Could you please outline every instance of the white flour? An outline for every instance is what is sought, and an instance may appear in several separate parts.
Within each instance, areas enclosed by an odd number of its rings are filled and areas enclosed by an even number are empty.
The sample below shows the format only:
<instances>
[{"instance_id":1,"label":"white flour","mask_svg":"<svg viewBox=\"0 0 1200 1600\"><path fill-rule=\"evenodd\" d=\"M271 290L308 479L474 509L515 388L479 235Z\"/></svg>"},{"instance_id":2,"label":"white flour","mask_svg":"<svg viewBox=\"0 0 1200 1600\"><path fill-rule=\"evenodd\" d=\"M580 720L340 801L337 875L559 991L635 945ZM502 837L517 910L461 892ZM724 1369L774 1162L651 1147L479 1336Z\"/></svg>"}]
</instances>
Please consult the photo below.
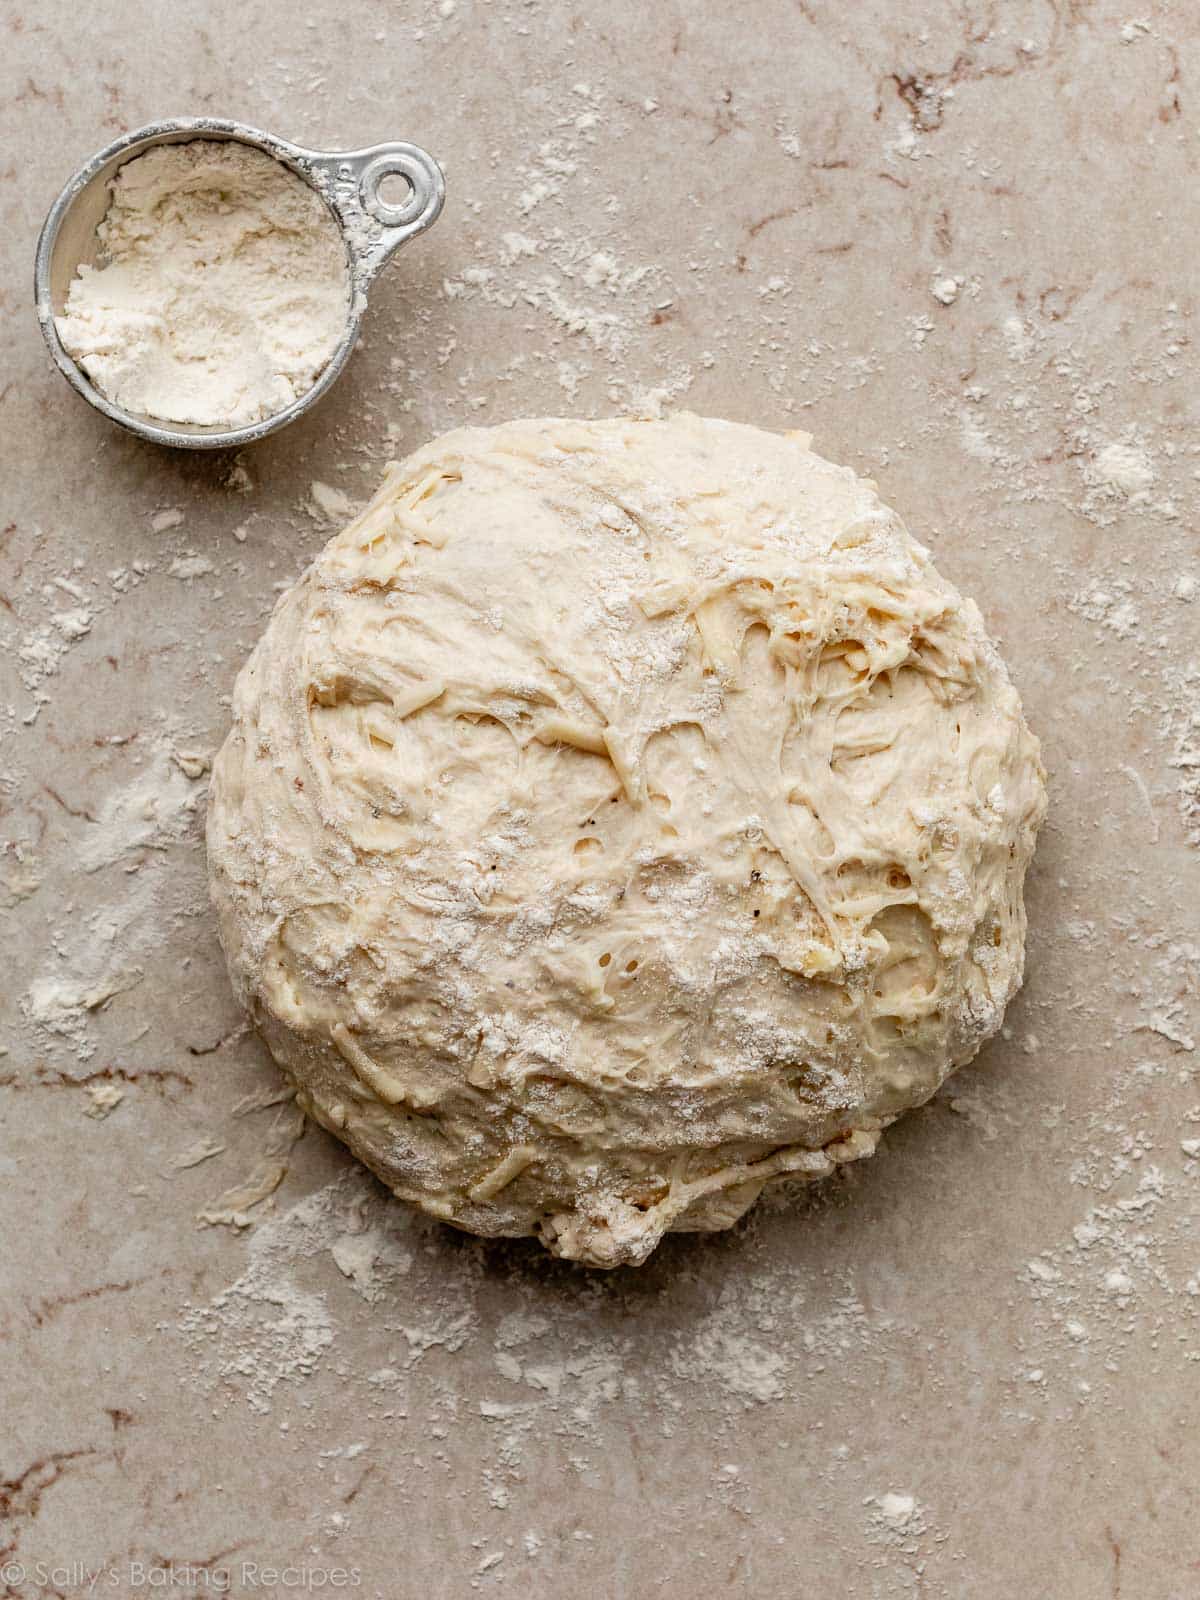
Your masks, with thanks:
<instances>
[{"instance_id":1,"label":"white flour","mask_svg":"<svg viewBox=\"0 0 1200 1600\"><path fill-rule=\"evenodd\" d=\"M349 273L340 231L321 199L287 168L262 151L233 142L198 141L155 148L120 168L112 184L112 204L97 232L107 265L80 268L57 326L64 344L103 393L127 410L174 422L239 427L278 413L310 388L335 351L344 330L349 303Z\"/></svg>"}]
</instances>

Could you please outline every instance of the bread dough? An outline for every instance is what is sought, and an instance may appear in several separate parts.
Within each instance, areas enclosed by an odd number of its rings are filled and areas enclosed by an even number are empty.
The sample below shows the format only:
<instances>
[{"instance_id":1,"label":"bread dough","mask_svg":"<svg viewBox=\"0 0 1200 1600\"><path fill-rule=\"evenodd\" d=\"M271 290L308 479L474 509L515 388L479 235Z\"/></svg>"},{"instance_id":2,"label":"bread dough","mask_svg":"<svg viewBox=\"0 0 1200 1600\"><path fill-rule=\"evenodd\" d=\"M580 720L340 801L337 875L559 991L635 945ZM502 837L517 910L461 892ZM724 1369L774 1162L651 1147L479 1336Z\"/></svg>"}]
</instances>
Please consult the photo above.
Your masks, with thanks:
<instances>
[{"instance_id":1,"label":"bread dough","mask_svg":"<svg viewBox=\"0 0 1200 1600\"><path fill-rule=\"evenodd\" d=\"M881 1128L927 1097L995 1031L1021 978L1025 923L1021 887L1045 804L1038 746L976 607L945 581L870 483L810 452L808 438L680 414L668 420L534 421L450 433L389 470L377 496L282 599L236 686L232 729L215 766L208 829L212 890L234 983L307 1109L404 1198L456 1226L486 1235L538 1235L553 1252L601 1267L644 1260L666 1230L728 1227L777 1176L819 1177L873 1150Z\"/></svg>"}]
</instances>

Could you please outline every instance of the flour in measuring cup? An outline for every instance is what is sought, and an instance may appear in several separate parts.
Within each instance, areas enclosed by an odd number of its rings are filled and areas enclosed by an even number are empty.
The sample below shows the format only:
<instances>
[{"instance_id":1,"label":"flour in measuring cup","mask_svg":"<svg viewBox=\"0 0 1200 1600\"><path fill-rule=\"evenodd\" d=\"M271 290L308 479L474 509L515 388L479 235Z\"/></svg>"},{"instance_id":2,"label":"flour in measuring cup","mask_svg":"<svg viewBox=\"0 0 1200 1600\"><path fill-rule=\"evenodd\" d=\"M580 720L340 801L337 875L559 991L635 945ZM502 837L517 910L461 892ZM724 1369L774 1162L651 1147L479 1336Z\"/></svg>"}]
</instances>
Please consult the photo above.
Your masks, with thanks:
<instances>
[{"instance_id":1,"label":"flour in measuring cup","mask_svg":"<svg viewBox=\"0 0 1200 1600\"><path fill-rule=\"evenodd\" d=\"M340 228L320 197L289 169L262 150L233 141L196 140L156 147L121 166L112 182L111 205L97 232L104 265L79 267L57 327L64 345L104 395L126 410L170 422L239 427L275 415L311 388L343 337L350 306L350 275Z\"/></svg>"}]
</instances>

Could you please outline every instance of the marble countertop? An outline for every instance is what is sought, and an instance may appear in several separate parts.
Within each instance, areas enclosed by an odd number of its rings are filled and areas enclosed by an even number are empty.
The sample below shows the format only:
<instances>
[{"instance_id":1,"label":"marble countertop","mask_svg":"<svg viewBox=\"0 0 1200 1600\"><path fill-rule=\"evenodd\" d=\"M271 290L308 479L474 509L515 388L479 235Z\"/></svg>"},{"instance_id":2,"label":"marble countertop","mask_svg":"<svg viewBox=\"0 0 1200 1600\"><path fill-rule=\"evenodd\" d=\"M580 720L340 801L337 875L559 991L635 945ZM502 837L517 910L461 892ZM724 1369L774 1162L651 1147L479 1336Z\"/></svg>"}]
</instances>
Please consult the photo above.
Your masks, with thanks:
<instances>
[{"instance_id":1,"label":"marble countertop","mask_svg":"<svg viewBox=\"0 0 1200 1600\"><path fill-rule=\"evenodd\" d=\"M387 1599L491 1593L623 1600L717 1594L1180 1600L1200 1592L1195 1486L1200 1472L1200 1051L1200 568L1195 318L1199 17L1170 0L933 0L910 25L890 0L750 0L738 7L498 0L167 6L124 0L88 11L51 1L5 8L0 194L6 355L0 385L0 939L7 969L0 1006L0 1324L0 1595L347 1589ZM820 451L871 475L1000 638L1050 769L1052 809L1029 881L1029 978L1001 1040L888 1135L878 1155L807 1196L776 1196L727 1236L670 1239L644 1269L599 1276L548 1260L531 1244L482 1244L393 1205L338 1144L298 1121L230 996L203 885L205 762L224 735L231 684L273 601L396 456L452 425L548 412L586 416L661 405L810 430ZM31 309L32 249L44 212L71 170L124 129L189 112L233 116L317 148L412 138L444 161L445 217L376 283L358 352L331 397L285 432L237 456L165 452L119 433L50 370Z\"/></svg>"}]
</instances>

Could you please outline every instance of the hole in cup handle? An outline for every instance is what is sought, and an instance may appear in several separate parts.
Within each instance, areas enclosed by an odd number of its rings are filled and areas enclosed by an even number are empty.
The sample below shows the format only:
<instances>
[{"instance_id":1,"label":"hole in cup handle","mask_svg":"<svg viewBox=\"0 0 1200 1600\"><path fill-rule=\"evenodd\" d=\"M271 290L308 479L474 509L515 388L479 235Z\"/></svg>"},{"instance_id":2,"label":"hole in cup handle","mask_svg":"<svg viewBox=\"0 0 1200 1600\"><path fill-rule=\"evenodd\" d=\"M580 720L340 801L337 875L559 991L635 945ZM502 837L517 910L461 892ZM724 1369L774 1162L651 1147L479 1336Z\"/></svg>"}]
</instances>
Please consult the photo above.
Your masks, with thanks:
<instances>
[{"instance_id":1,"label":"hole in cup handle","mask_svg":"<svg viewBox=\"0 0 1200 1600\"><path fill-rule=\"evenodd\" d=\"M366 212L388 230L401 230L402 238L393 242L398 243L431 225L440 212L444 201L444 179L439 166L429 154L412 144L381 146L362 170L358 184L360 200ZM387 178L397 175L407 181L410 191L400 204L390 203L383 198L381 187Z\"/></svg>"}]
</instances>

